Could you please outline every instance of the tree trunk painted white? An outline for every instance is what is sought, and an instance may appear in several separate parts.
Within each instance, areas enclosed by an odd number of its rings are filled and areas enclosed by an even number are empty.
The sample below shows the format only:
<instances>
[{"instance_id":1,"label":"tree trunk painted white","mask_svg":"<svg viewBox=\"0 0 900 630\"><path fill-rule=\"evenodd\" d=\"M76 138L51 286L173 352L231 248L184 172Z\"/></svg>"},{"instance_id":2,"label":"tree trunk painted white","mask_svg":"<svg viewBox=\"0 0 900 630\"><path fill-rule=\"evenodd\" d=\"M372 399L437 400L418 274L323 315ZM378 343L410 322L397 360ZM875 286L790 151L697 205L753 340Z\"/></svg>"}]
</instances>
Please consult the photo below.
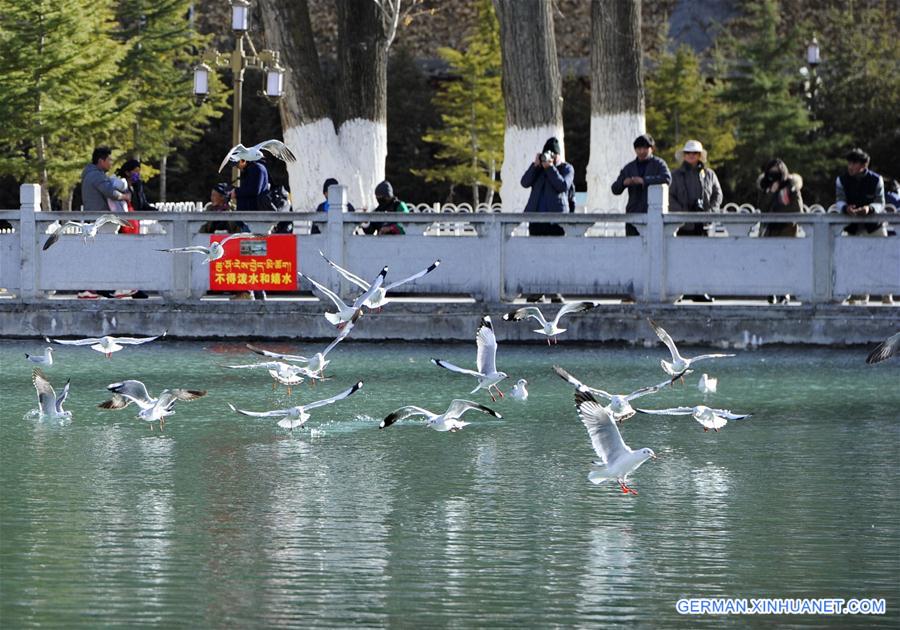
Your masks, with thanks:
<instances>
[{"instance_id":1,"label":"tree trunk painted white","mask_svg":"<svg viewBox=\"0 0 900 630\"><path fill-rule=\"evenodd\" d=\"M586 175L588 191L587 208L591 210L612 210L624 212L628 192L619 197L613 196L610 188L622 167L634 158L633 139L645 131L644 100L640 30L641 18L641 0L593 0L591 8L591 99L592 103L590 157Z\"/></svg>"},{"instance_id":2,"label":"tree trunk painted white","mask_svg":"<svg viewBox=\"0 0 900 630\"><path fill-rule=\"evenodd\" d=\"M493 0L500 25L503 76L502 81L506 111L506 126L504 142L504 160L501 170L501 197L504 212L520 212L524 209L530 191L520 186L521 177L549 137L555 136L563 143L561 83L553 23L552 5L550 0Z\"/></svg>"},{"instance_id":3,"label":"tree trunk painted white","mask_svg":"<svg viewBox=\"0 0 900 630\"><path fill-rule=\"evenodd\" d=\"M563 131L562 124L556 126L546 126L523 129L512 127L507 127L504 140L504 160L501 170L501 193L503 212L523 212L530 193L530 188L522 188L521 179L537 154L541 152L544 144L550 137L556 137L560 142L563 158L565 154Z\"/></svg>"}]
</instances>

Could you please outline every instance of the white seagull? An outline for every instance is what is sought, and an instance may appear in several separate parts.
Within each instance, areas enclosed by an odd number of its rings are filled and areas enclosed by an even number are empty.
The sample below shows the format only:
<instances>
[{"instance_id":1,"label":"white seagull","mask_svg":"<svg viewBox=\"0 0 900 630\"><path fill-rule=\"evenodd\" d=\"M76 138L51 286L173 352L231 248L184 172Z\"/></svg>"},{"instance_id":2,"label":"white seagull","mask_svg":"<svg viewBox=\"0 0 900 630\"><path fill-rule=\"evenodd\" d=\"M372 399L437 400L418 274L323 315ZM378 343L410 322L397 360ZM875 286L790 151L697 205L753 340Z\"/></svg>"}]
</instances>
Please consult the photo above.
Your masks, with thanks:
<instances>
[{"instance_id":1,"label":"white seagull","mask_svg":"<svg viewBox=\"0 0 900 630\"><path fill-rule=\"evenodd\" d=\"M307 371L304 367L287 363L280 361L270 361L251 364L233 365L224 366L230 369L254 369L259 368L266 369L273 379L273 391L278 383L285 385L289 396L293 385L301 383L304 379L303 373Z\"/></svg>"},{"instance_id":2,"label":"white seagull","mask_svg":"<svg viewBox=\"0 0 900 630\"><path fill-rule=\"evenodd\" d=\"M92 222L86 221L68 221L60 226L57 230L53 232L43 245L42 249L46 250L56 243L65 229L69 227L74 227L77 231L81 233L85 245L88 238L92 239L95 238L100 227L107 224L114 224L121 227L129 227L130 225L126 220L115 214L108 213L102 215Z\"/></svg>"},{"instance_id":3,"label":"white seagull","mask_svg":"<svg viewBox=\"0 0 900 630\"><path fill-rule=\"evenodd\" d=\"M152 423L158 421L161 431L164 425L166 417L174 414L174 405L178 400L189 401L205 396L206 390L168 389L163 390L158 397L151 396L143 382L136 380L126 380L108 385L107 389L114 394L112 398L99 404L99 408L111 410L123 409L134 402L140 409L137 417L149 423L149 428L153 429Z\"/></svg>"},{"instance_id":4,"label":"white seagull","mask_svg":"<svg viewBox=\"0 0 900 630\"><path fill-rule=\"evenodd\" d=\"M900 354L900 332L898 332L888 338L871 351L866 360L866 364L877 364L899 354Z\"/></svg>"},{"instance_id":5,"label":"white seagull","mask_svg":"<svg viewBox=\"0 0 900 630\"><path fill-rule=\"evenodd\" d=\"M705 373L703 373L698 382L698 388L701 393L705 395L712 393L716 393L717 389L717 378L710 377Z\"/></svg>"},{"instance_id":6,"label":"white seagull","mask_svg":"<svg viewBox=\"0 0 900 630\"><path fill-rule=\"evenodd\" d=\"M588 392L595 396L604 398L610 401L606 408L607 412L613 420L620 423L637 414L629 402L640 397L658 392L671 383L670 379L656 385L641 388L629 394L610 394L605 391L587 386L558 365L553 367L554 372L579 390Z\"/></svg>"},{"instance_id":7,"label":"white seagull","mask_svg":"<svg viewBox=\"0 0 900 630\"><path fill-rule=\"evenodd\" d=\"M504 314L503 319L507 321L519 321L528 318L534 318L542 327L533 331L547 336L547 342L549 346L552 340L556 344L558 335L567 330L559 327L559 321L564 315L588 311L596 307L599 303L587 301L567 303L561 307L553 320L548 322L538 307L534 306L527 306Z\"/></svg>"},{"instance_id":8,"label":"white seagull","mask_svg":"<svg viewBox=\"0 0 900 630\"><path fill-rule=\"evenodd\" d=\"M638 412L656 415L690 415L699 423L704 427L704 432L712 429L717 432L727 424L728 420L738 420L748 418L752 414L735 414L728 410L711 408L703 405L698 405L693 407L680 407L657 410L637 409Z\"/></svg>"},{"instance_id":9,"label":"white seagull","mask_svg":"<svg viewBox=\"0 0 900 630\"><path fill-rule=\"evenodd\" d=\"M46 366L48 367L53 365L52 351L52 347L46 347L42 355L33 355L25 352L25 356L27 360L36 364Z\"/></svg>"},{"instance_id":10,"label":"white seagull","mask_svg":"<svg viewBox=\"0 0 900 630\"><path fill-rule=\"evenodd\" d=\"M323 285L317 282L308 276L298 272L299 277L307 279L312 285L332 301L338 309L337 313L324 312L324 317L332 324L339 327L343 327L376 291L378 291L383 283L389 267L385 266L366 291L356 298L352 305L348 305L335 293Z\"/></svg>"},{"instance_id":11,"label":"white seagull","mask_svg":"<svg viewBox=\"0 0 900 630\"><path fill-rule=\"evenodd\" d=\"M365 300L364 305L370 309L380 309L389 302L386 296L387 292L401 285L418 279L428 274L436 269L440 264L441 260L435 260L429 267L406 278L378 288ZM368 293L371 285L358 276L341 267L326 257L324 253L320 250L319 252L323 259L341 275L349 281L355 284Z\"/></svg>"},{"instance_id":12,"label":"white seagull","mask_svg":"<svg viewBox=\"0 0 900 630\"><path fill-rule=\"evenodd\" d=\"M265 158L263 150L275 157L287 162L295 162L296 158L289 148L282 142L274 139L270 139L250 147L246 147L242 144L238 144L231 148L226 156L223 160L217 172L221 172L229 161L236 163L241 160L250 161L257 161Z\"/></svg>"},{"instance_id":13,"label":"white seagull","mask_svg":"<svg viewBox=\"0 0 900 630\"><path fill-rule=\"evenodd\" d=\"M328 405L348 397L360 389L363 385L363 381L360 381L351 387L336 395L329 398L313 402L284 409L261 412L255 412L238 409L229 403L231 410L237 413L252 417L284 417L278 422L278 426L292 430L297 427L302 427L311 416L306 412L311 409Z\"/></svg>"},{"instance_id":14,"label":"white seagull","mask_svg":"<svg viewBox=\"0 0 900 630\"><path fill-rule=\"evenodd\" d=\"M273 352L246 343L247 348L257 354L281 361L306 363L306 369L298 372L303 375L313 379L322 377L325 366L331 361L325 358L331 350L350 334L356 322L362 315L362 308L356 310L356 314L348 321L339 334L324 350L309 357Z\"/></svg>"},{"instance_id":15,"label":"white seagull","mask_svg":"<svg viewBox=\"0 0 900 630\"><path fill-rule=\"evenodd\" d=\"M38 398L39 410L42 418L71 418L72 413L63 409L63 405L69 393L69 381L68 379L62 391L58 396L40 369L35 368L33 371L32 380L37 393Z\"/></svg>"},{"instance_id":16,"label":"white seagull","mask_svg":"<svg viewBox=\"0 0 900 630\"><path fill-rule=\"evenodd\" d=\"M431 358L431 362L440 367L456 372L478 377L478 385L469 394L473 394L482 388L487 390L492 400L497 401L491 390L492 386L503 397L503 393L496 384L509 376L505 373L496 370L496 358L497 344L490 316L484 316L476 333L477 354L476 359L476 371L465 369L440 359Z\"/></svg>"},{"instance_id":17,"label":"white seagull","mask_svg":"<svg viewBox=\"0 0 900 630\"><path fill-rule=\"evenodd\" d=\"M201 245L171 248L158 249L157 251L173 253L193 253L205 255L200 264L206 264L223 257L225 253L224 244L235 238L247 238L252 237L259 238L259 235L244 232L231 234L220 241L211 242L208 247Z\"/></svg>"},{"instance_id":18,"label":"white seagull","mask_svg":"<svg viewBox=\"0 0 900 630\"><path fill-rule=\"evenodd\" d=\"M88 338L72 340L56 339L45 337L46 341L64 345L83 346L90 346L93 350L105 354L107 358L110 358L111 354L122 349L126 345L138 345L150 342L165 336L167 333L167 330L159 335L148 337L120 337L107 335L99 338Z\"/></svg>"},{"instance_id":19,"label":"white seagull","mask_svg":"<svg viewBox=\"0 0 900 630\"><path fill-rule=\"evenodd\" d=\"M644 448L634 451L625 444L616 424L607 412L588 391L578 389L575 393L576 407L581 420L588 432L593 448L600 460L593 462L588 478L593 484L600 484L608 480L616 480L623 493L638 495L637 491L627 486L627 477L648 459L656 457L652 449Z\"/></svg>"},{"instance_id":20,"label":"white seagull","mask_svg":"<svg viewBox=\"0 0 900 630\"><path fill-rule=\"evenodd\" d=\"M404 406L392 412L381 421L379 428L383 429L388 427L400 420L415 416L424 416L426 420L426 426L437 431L447 431L456 432L471 423L460 421L461 416L470 410L476 410L490 415L496 418L503 418L500 414L485 406L472 401L461 399L453 399L444 414L436 414L426 409L415 406Z\"/></svg>"},{"instance_id":21,"label":"white seagull","mask_svg":"<svg viewBox=\"0 0 900 630\"><path fill-rule=\"evenodd\" d=\"M727 354L719 353L702 355L690 358L681 356L671 336L661 327L652 320L648 319L650 324L659 338L668 348L673 359L670 363L662 359L660 363L665 372L673 377L673 381L682 377L692 364L698 361L715 358L734 357L734 354Z\"/></svg>"},{"instance_id":22,"label":"white seagull","mask_svg":"<svg viewBox=\"0 0 900 630\"><path fill-rule=\"evenodd\" d=\"M515 385L510 392L510 396L514 399L523 402L527 401L529 393L526 388L527 383L527 379L519 379Z\"/></svg>"}]
</instances>

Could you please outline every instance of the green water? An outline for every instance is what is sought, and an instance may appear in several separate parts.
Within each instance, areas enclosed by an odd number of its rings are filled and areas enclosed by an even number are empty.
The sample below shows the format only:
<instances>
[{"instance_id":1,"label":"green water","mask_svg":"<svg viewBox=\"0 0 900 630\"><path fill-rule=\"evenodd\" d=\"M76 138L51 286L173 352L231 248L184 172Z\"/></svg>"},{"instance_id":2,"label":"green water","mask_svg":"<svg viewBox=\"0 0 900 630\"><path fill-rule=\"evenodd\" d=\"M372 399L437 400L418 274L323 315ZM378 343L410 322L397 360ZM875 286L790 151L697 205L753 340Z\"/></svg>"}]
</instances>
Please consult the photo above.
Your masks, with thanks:
<instances>
[{"instance_id":1,"label":"green water","mask_svg":"<svg viewBox=\"0 0 900 630\"><path fill-rule=\"evenodd\" d=\"M0 625L6 628L119 626L264 628L325 626L480 627L740 627L781 622L795 626L898 627L900 616L900 361L866 367L864 350L764 349L704 366L720 384L707 403L754 416L708 434L692 419L638 416L621 427L630 447L651 447L661 456L631 477L639 496L624 496L613 485L593 486L586 478L594 454L575 412L572 390L549 370L557 362L590 384L620 393L662 380L663 349L501 345L497 363L512 379L528 378L531 399L525 404L505 399L492 406L505 418L467 417L473 424L457 434L434 432L408 420L381 432L377 422L395 408L410 403L441 411L453 397L468 397L474 382L430 365L432 355L470 367L475 345L367 344L349 341L335 349L326 383L273 392L267 373L224 370L219 365L254 361L239 343L189 343L166 340L104 357L86 348L58 346L47 378L59 389L70 377L72 422L63 425L26 416L37 403L23 352L41 352L44 342L0 341ZM674 602L683 597L885 597L886 616L688 617L677 614ZM207 398L180 403L161 434L136 419L133 407L115 412L98 409L108 383L129 378L144 380L153 394L166 387L209 389ZM359 380L365 388L347 400L315 410L306 428L289 433L268 420L231 414L226 403L261 411L329 396ZM693 379L687 385L641 400L649 407L702 403ZM319 345L261 344L303 354ZM470 398L492 405L481 391Z\"/></svg>"}]
</instances>

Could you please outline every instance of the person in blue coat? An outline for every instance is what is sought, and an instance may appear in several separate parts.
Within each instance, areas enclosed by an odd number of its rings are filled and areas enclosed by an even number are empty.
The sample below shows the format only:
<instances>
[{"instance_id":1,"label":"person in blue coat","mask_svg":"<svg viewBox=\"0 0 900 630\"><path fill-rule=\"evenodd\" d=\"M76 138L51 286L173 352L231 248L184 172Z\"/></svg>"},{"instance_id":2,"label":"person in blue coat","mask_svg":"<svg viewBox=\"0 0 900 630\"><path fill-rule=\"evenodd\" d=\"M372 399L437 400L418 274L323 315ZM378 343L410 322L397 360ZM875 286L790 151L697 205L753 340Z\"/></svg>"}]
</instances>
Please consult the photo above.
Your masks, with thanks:
<instances>
[{"instance_id":1,"label":"person in blue coat","mask_svg":"<svg viewBox=\"0 0 900 630\"><path fill-rule=\"evenodd\" d=\"M551 137L546 142L541 153L537 154L521 179L522 186L531 190L524 212L533 213L565 212L569 210L568 190L573 186L574 174L574 167L562 160L560 143L557 138ZM529 236L563 236L564 231L561 225L546 223L530 223L529 228Z\"/></svg>"},{"instance_id":2,"label":"person in blue coat","mask_svg":"<svg viewBox=\"0 0 900 630\"><path fill-rule=\"evenodd\" d=\"M669 168L663 160L653 155L655 143L652 137L648 134L642 134L635 139L633 143L636 159L624 166L611 188L613 195L620 195L628 188L628 201L626 207L626 213L647 213L648 209L647 195L649 186L661 184L671 185L672 178ZM626 236L636 236L640 234L632 224L626 224Z\"/></svg>"},{"instance_id":3,"label":"person in blue coat","mask_svg":"<svg viewBox=\"0 0 900 630\"><path fill-rule=\"evenodd\" d=\"M265 206L268 202L269 180L267 168L262 160L254 161L238 160L237 167L241 172L241 184L232 190L232 196L236 201L236 211L244 211L266 210L269 208L261 207L260 200Z\"/></svg>"}]
</instances>

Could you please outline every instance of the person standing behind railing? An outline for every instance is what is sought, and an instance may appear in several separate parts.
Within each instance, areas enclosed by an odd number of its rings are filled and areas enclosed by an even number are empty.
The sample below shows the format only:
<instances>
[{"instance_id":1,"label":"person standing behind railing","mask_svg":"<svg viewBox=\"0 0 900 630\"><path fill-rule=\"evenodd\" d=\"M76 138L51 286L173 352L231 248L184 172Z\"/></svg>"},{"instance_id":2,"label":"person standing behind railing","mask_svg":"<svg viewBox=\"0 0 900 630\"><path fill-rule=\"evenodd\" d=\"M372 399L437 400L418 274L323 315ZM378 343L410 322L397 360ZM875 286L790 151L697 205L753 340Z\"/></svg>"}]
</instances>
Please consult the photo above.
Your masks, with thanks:
<instances>
[{"instance_id":1,"label":"person standing behind railing","mask_svg":"<svg viewBox=\"0 0 900 630\"><path fill-rule=\"evenodd\" d=\"M636 159L624 166L611 188L613 195L620 195L628 188L628 201L626 207L626 213L641 213L646 214L648 210L648 187L652 185L671 184L671 174L667 165L663 160L653 155L655 143L652 137L648 134L642 134L635 139L633 143ZM639 232L632 224L626 224L626 236L638 236Z\"/></svg>"},{"instance_id":2,"label":"person standing behind railing","mask_svg":"<svg viewBox=\"0 0 900 630\"><path fill-rule=\"evenodd\" d=\"M317 206L316 211L319 212L323 212L327 213L329 211L328 190L331 186L339 185L338 179L333 178L327 178L323 185L323 193L325 200ZM310 229L310 234L320 234L320 229L317 224L313 223ZM347 212L355 212L355 208L347 201Z\"/></svg>"},{"instance_id":3,"label":"person standing behind railing","mask_svg":"<svg viewBox=\"0 0 900 630\"><path fill-rule=\"evenodd\" d=\"M568 193L573 186L574 176L574 168L562 159L560 143L557 138L551 137L545 143L541 153L536 154L535 158L521 178L522 187L531 189L524 213L564 213L570 210ZM561 225L550 223L529 223L529 236L564 236L565 232Z\"/></svg>"},{"instance_id":4,"label":"person standing behind railing","mask_svg":"<svg viewBox=\"0 0 900 630\"><path fill-rule=\"evenodd\" d=\"M688 140L682 149L676 152L676 160L683 162L671 175L672 182L669 191L669 212L717 212L720 208L723 197L721 188L716 173L706 166L707 152L698 140ZM707 236L705 225L700 223L682 225L676 232L676 236Z\"/></svg>"},{"instance_id":5,"label":"person standing behind railing","mask_svg":"<svg viewBox=\"0 0 900 630\"><path fill-rule=\"evenodd\" d=\"M409 213L408 207L405 203L394 196L394 192L392 186L389 181L382 181L375 187L375 194L378 205L372 212L394 212ZM362 228L365 234L377 234L381 235L400 234L406 234L403 225L398 223L386 223L372 222L367 226Z\"/></svg>"},{"instance_id":6,"label":"person standing behind railing","mask_svg":"<svg viewBox=\"0 0 900 630\"><path fill-rule=\"evenodd\" d=\"M758 193L757 205L761 213L801 213L803 208L802 193L803 181L801 175L790 173L785 163L779 158L775 158L764 164L763 171L757 179ZM761 225L760 237L796 237L798 232L798 224L790 223L770 223Z\"/></svg>"}]
</instances>

